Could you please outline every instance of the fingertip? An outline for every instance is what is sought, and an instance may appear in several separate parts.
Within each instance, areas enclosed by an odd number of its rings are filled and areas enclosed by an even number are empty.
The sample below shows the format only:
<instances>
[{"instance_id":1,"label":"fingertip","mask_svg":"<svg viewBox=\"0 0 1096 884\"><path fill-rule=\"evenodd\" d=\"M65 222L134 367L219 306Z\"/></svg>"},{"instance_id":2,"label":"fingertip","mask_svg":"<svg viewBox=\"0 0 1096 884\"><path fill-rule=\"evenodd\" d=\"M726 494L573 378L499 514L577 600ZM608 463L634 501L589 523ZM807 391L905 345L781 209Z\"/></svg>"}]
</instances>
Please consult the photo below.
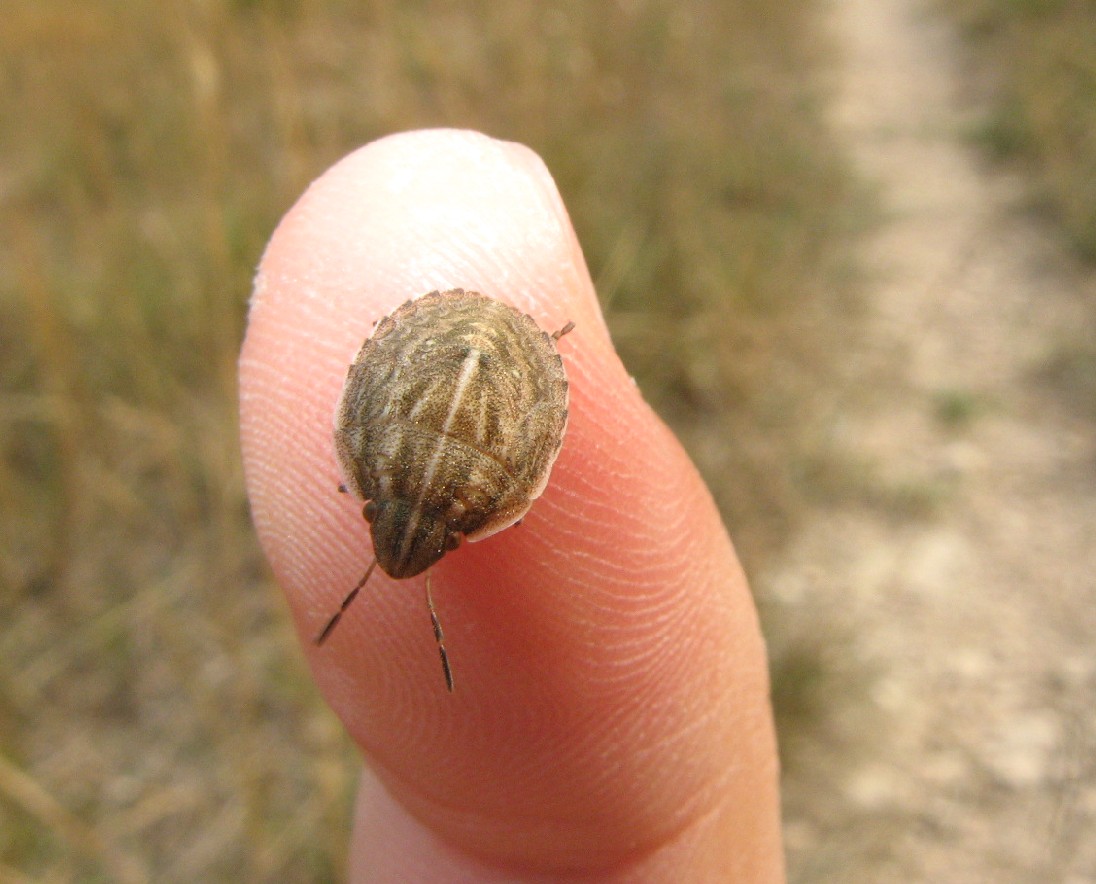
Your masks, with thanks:
<instances>
[{"instance_id":1,"label":"fingertip","mask_svg":"<svg viewBox=\"0 0 1096 884\"><path fill-rule=\"evenodd\" d=\"M349 154L315 181L280 223L262 260L252 313L274 300L323 297L332 309L359 315L379 308L388 312L412 294L457 287L481 291L505 299L547 325L560 326L571 312L576 323L605 330L595 294L563 202L543 161L527 147L463 130L438 129L406 132L381 138Z\"/></svg>"},{"instance_id":2,"label":"fingertip","mask_svg":"<svg viewBox=\"0 0 1096 884\"><path fill-rule=\"evenodd\" d=\"M771 847L775 800L775 769L763 651L748 591L710 498L676 440L648 408L614 352L562 200L541 160L528 149L466 132L430 131L389 137L356 151L315 182L278 227L260 266L241 363L241 427L248 487L260 537L294 612L320 686L401 806L452 843L548 871L604 864L672 837L731 796L749 799ZM458 684L451 696L445 689L418 578L396 582L378 570L322 648L311 641L370 560L368 528L352 502L339 495L331 426L348 362L378 319L415 294L455 287L484 291L529 313L550 333L573 321L575 330L558 341L571 384L570 423L547 489L522 526L461 549L435 567L435 591Z\"/></svg>"}]
</instances>

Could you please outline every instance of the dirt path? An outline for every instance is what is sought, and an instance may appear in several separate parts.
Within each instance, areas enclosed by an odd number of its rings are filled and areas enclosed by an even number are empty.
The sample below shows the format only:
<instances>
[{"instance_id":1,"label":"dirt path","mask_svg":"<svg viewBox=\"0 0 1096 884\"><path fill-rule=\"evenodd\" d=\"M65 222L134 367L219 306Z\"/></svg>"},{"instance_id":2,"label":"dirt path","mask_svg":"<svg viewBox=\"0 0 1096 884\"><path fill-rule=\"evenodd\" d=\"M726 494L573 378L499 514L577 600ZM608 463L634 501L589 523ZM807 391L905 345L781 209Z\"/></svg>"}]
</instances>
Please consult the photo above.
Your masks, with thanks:
<instances>
[{"instance_id":1,"label":"dirt path","mask_svg":"<svg viewBox=\"0 0 1096 884\"><path fill-rule=\"evenodd\" d=\"M1079 268L1023 208L1023 182L984 168L964 138L974 119L960 99L959 51L952 35L913 0L833 0L834 32L845 51L832 115L863 174L878 186L885 217L865 244L869 313L865 338L850 345L847 386L835 408L833 442L863 466L869 491L854 504L818 512L767 586L804 638L827 648L832 694L818 738L797 757L802 768L789 777L786 813L791 874L798 881L1096 881L1096 431L1093 420L1046 380L1046 366L1091 318L1096 276Z\"/></svg>"}]
</instances>

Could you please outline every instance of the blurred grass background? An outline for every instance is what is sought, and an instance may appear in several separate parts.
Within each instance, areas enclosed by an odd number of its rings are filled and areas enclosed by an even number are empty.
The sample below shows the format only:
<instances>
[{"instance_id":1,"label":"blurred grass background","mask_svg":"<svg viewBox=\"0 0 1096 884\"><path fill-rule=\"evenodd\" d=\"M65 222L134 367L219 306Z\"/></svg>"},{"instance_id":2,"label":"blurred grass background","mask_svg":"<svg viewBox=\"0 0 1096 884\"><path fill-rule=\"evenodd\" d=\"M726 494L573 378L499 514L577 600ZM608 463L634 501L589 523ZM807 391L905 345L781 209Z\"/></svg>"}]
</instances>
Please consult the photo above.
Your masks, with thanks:
<instances>
[{"instance_id":1,"label":"blurred grass background","mask_svg":"<svg viewBox=\"0 0 1096 884\"><path fill-rule=\"evenodd\" d=\"M622 355L647 395L681 435L711 484L750 572L760 573L788 535L804 496L832 492L834 471L815 424L816 398L856 321L848 257L859 200L822 122L824 45L811 2L623 0L613 3L248 0L185 2L6 0L0 32L0 845L0 881L329 881L341 875L357 762L339 727L311 687L249 524L236 438L235 363L252 273L268 235L308 182L348 150L391 131L438 124L471 127L533 146L552 169L572 214ZM821 664L803 651L775 661L778 712L803 722L810 717Z\"/></svg>"},{"instance_id":2,"label":"blurred grass background","mask_svg":"<svg viewBox=\"0 0 1096 884\"><path fill-rule=\"evenodd\" d=\"M1019 169L1032 183L1032 208L1049 219L1088 264L1096 263L1096 4L1089 0L961 0L941 6L958 23L970 53L970 70L975 73L979 91L989 99L989 111L975 135L985 154L999 163ZM1096 354L1090 328L1078 328L1073 336L1064 338L1047 362L1043 378L1068 397L1071 406L1085 414L1096 414Z\"/></svg>"},{"instance_id":3,"label":"blurred grass background","mask_svg":"<svg viewBox=\"0 0 1096 884\"><path fill-rule=\"evenodd\" d=\"M1096 260L1096 6L1089 0L959 0L944 6L962 27L974 62L994 103L978 138L993 157L1023 165L1038 185L1043 210L1054 216L1078 251L1090 260Z\"/></svg>"}]
</instances>

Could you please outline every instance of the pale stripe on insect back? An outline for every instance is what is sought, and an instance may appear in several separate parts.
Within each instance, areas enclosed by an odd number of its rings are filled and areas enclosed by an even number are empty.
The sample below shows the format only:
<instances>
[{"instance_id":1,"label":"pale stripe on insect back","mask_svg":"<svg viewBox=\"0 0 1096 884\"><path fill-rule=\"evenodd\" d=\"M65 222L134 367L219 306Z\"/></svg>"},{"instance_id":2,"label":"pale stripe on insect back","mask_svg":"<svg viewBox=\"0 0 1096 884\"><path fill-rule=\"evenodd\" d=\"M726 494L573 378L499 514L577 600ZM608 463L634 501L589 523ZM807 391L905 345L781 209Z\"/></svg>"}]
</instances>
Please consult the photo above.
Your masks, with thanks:
<instances>
[{"instance_id":1,"label":"pale stripe on insect back","mask_svg":"<svg viewBox=\"0 0 1096 884\"><path fill-rule=\"evenodd\" d=\"M399 561L406 561L421 518L423 505L425 499L442 458L445 448L449 442L448 436L478 367L481 353L473 347L466 356L454 388L448 412L437 439L434 450L424 472L420 493L410 514L400 545Z\"/></svg>"}]
</instances>

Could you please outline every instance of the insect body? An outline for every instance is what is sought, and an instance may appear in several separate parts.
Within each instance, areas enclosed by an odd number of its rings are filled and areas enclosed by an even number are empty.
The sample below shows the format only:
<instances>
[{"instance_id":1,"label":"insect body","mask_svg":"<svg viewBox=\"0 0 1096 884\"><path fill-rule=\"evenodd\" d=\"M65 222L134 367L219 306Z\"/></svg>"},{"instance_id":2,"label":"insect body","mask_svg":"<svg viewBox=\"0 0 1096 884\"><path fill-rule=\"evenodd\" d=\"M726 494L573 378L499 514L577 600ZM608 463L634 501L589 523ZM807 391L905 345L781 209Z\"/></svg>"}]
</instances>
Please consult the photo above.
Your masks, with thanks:
<instances>
[{"instance_id":1,"label":"insect body","mask_svg":"<svg viewBox=\"0 0 1096 884\"><path fill-rule=\"evenodd\" d=\"M350 367L335 419L335 449L345 482L343 489L366 501L362 513L371 526L375 560L316 639L318 645L328 637L377 564L393 578L409 578L421 573L463 542L483 539L517 522L545 488L552 465L560 449L567 420L568 385L556 342L574 326L570 323L552 336L542 331L531 317L482 294L457 289L433 292L407 302L379 322ZM427 572L427 600L449 690L453 685L441 629L431 598Z\"/></svg>"}]
</instances>

